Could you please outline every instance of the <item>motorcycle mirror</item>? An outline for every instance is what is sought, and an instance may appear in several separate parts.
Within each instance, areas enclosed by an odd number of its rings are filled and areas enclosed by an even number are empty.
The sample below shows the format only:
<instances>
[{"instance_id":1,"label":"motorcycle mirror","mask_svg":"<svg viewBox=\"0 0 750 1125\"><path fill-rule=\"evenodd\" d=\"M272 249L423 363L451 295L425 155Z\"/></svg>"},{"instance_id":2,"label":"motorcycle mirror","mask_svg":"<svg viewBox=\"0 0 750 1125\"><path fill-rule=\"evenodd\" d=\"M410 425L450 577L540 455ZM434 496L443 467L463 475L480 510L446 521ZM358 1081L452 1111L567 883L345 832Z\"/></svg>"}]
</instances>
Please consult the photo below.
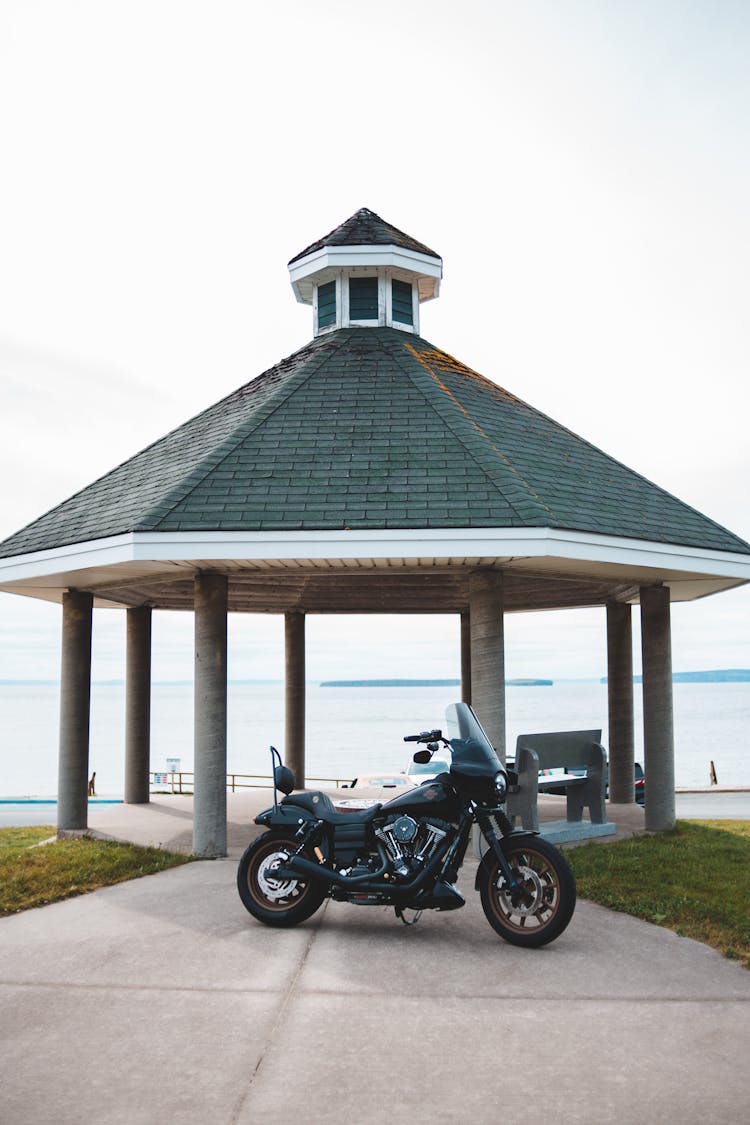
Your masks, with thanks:
<instances>
[{"instance_id":1,"label":"motorcycle mirror","mask_svg":"<svg viewBox=\"0 0 750 1125\"><path fill-rule=\"evenodd\" d=\"M413 762L420 764L426 764L430 762L433 754L427 750L419 750L414 753L413 758Z\"/></svg>"}]
</instances>

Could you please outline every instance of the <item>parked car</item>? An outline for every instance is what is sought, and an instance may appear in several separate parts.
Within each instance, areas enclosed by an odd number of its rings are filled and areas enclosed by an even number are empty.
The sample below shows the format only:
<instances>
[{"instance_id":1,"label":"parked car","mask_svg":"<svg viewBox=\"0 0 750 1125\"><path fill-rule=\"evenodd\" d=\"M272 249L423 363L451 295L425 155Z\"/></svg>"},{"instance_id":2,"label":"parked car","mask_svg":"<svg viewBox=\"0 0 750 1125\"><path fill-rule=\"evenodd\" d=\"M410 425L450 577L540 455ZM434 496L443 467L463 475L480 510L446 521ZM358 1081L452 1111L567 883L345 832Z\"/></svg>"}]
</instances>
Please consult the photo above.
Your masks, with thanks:
<instances>
[{"instance_id":1,"label":"parked car","mask_svg":"<svg viewBox=\"0 0 750 1125\"><path fill-rule=\"evenodd\" d=\"M635 798L636 802L642 805L645 803L645 774L643 768L640 763L636 762L634 766L635 782Z\"/></svg>"},{"instance_id":2,"label":"parked car","mask_svg":"<svg viewBox=\"0 0 750 1125\"><path fill-rule=\"evenodd\" d=\"M445 758L437 756L433 756L429 763L418 763L410 761L406 768L405 775L411 779L412 784L419 785L426 781L431 780L439 774L446 772L450 770L450 761Z\"/></svg>"},{"instance_id":3,"label":"parked car","mask_svg":"<svg viewBox=\"0 0 750 1125\"><path fill-rule=\"evenodd\" d=\"M393 788L411 788L417 783L404 773L382 773L363 774L355 778L348 785L343 785L342 788L357 788L370 787Z\"/></svg>"}]
</instances>

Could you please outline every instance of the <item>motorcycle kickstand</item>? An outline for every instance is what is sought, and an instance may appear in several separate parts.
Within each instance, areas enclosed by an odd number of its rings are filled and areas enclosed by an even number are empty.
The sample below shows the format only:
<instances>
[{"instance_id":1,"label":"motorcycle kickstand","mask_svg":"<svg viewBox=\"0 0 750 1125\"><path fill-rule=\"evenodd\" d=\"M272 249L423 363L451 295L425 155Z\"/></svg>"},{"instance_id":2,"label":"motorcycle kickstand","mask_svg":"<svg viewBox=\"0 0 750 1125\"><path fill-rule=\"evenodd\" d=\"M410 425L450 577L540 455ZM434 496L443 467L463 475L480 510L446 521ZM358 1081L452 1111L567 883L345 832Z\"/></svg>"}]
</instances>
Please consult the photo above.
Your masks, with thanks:
<instances>
[{"instance_id":1,"label":"motorcycle kickstand","mask_svg":"<svg viewBox=\"0 0 750 1125\"><path fill-rule=\"evenodd\" d=\"M416 910L414 916L411 920L407 919L404 912L406 908L403 909L396 905L395 910L396 915L402 922L402 923L408 926L413 926L418 922L422 914L422 910Z\"/></svg>"}]
</instances>

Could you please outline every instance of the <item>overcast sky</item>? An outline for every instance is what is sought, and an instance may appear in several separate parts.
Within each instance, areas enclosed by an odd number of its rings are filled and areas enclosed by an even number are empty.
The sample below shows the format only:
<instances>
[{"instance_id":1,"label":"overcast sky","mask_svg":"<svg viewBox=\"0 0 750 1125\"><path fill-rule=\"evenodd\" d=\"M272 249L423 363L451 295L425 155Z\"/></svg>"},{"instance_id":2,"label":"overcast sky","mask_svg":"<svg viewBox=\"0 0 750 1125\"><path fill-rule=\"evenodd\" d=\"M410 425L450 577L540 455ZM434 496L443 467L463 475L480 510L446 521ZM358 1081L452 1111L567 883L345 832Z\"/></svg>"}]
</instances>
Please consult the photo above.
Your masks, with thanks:
<instances>
[{"instance_id":1,"label":"overcast sky","mask_svg":"<svg viewBox=\"0 0 750 1125\"><path fill-rule=\"evenodd\" d=\"M0 468L3 480L0 537L11 533L173 427L309 341L313 315L293 299L285 264L293 255L364 205L433 248L445 259L441 298L422 307L422 335L740 535L750 540L748 269L750 258L750 6L742 0L529 0L381 0L376 6L333 0L269 3L173 0L0 0ZM458 674L458 626L453 619L335 619L308 622L310 677ZM513 616L507 625L509 675L598 676L605 672L604 612ZM747 588L672 609L674 668L750 667L750 593ZM0 594L0 678L56 678L59 673L60 607ZM282 674L282 622L275 618L232 620L231 673L237 677ZM154 675L162 680L193 675L190 615L156 614ZM95 677L118 678L124 665L123 613L96 611Z\"/></svg>"}]
</instances>

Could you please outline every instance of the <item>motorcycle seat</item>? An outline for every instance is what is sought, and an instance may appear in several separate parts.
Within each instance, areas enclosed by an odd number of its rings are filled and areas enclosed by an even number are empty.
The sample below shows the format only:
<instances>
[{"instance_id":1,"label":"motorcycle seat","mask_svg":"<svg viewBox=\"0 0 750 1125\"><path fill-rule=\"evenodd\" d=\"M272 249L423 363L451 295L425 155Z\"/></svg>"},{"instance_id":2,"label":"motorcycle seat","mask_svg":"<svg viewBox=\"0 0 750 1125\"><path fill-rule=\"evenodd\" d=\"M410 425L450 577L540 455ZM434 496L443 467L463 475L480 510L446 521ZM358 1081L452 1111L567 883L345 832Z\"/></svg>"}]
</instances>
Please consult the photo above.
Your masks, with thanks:
<instances>
[{"instance_id":1,"label":"motorcycle seat","mask_svg":"<svg viewBox=\"0 0 750 1125\"><path fill-rule=\"evenodd\" d=\"M329 796L321 791L309 791L296 793L284 797L280 803L284 806L295 806L303 808L311 813L318 819L335 825L356 824L368 824L376 815L383 805L379 803L365 809L348 812L338 812Z\"/></svg>"}]
</instances>

